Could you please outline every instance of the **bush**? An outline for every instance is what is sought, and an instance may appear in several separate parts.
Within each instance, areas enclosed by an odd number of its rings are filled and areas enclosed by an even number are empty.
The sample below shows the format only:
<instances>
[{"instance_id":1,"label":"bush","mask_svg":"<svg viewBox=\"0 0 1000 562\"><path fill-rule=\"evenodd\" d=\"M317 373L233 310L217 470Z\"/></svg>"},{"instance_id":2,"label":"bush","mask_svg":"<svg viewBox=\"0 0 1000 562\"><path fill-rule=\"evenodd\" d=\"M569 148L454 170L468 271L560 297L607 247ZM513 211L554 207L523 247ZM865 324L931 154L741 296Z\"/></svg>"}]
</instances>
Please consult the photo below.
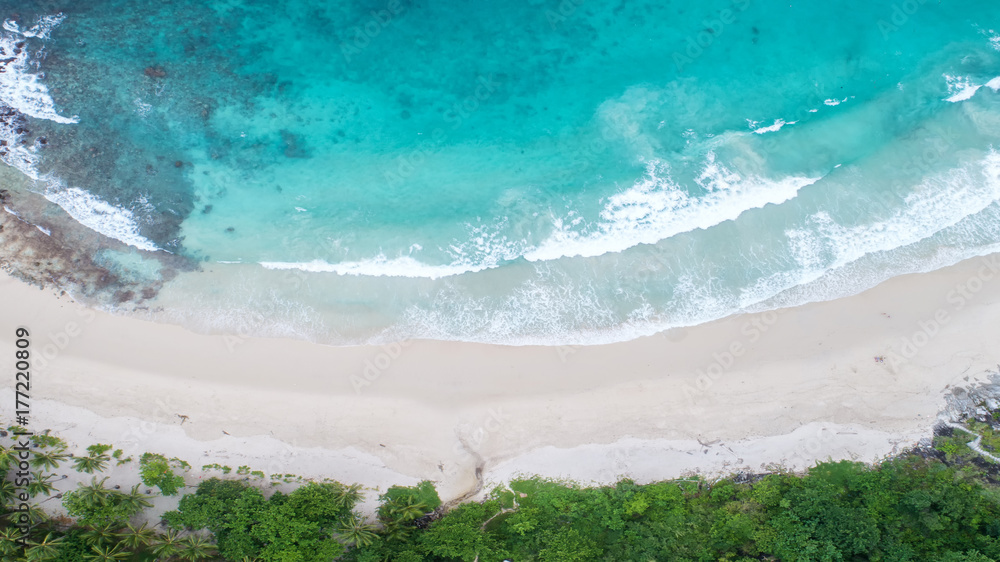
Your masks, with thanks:
<instances>
[{"instance_id":1,"label":"bush","mask_svg":"<svg viewBox=\"0 0 1000 562\"><path fill-rule=\"evenodd\" d=\"M229 481L212 478L201 483L195 494L187 494L181 500L177 511L169 512L163 516L172 527L179 529L210 529L216 537L220 554L228 560L239 560L245 557L267 560L292 560L300 562L328 562L343 553L345 547L331 538L333 531L350 516L354 501L345 501L347 488L338 483L308 483L287 495L277 492L268 499L257 489L239 481Z\"/></svg>"},{"instance_id":2,"label":"bush","mask_svg":"<svg viewBox=\"0 0 1000 562\"><path fill-rule=\"evenodd\" d=\"M174 474L169 461L162 455L150 453L144 453L140 460L140 476L143 483L149 486L154 486L160 489L161 493L166 496L172 496L177 494L180 488L185 486L183 477Z\"/></svg>"},{"instance_id":3,"label":"bush","mask_svg":"<svg viewBox=\"0 0 1000 562\"><path fill-rule=\"evenodd\" d=\"M393 486L384 494L380 496L382 502L378 511L379 518L385 522L407 523L437 509L442 503L431 481L422 481L416 486L409 487Z\"/></svg>"}]
</instances>

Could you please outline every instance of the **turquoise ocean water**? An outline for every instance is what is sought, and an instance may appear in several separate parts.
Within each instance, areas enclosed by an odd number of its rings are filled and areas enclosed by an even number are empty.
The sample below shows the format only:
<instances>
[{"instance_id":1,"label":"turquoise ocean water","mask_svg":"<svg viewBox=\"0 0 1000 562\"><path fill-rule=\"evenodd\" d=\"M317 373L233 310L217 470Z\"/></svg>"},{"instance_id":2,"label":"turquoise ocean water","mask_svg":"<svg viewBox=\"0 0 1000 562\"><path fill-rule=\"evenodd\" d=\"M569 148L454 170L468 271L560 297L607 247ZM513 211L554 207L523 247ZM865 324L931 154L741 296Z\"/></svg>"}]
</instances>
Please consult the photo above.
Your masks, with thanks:
<instances>
[{"instance_id":1,"label":"turquoise ocean water","mask_svg":"<svg viewBox=\"0 0 1000 562\"><path fill-rule=\"evenodd\" d=\"M522 344L577 344L619 341L733 314L854 294L898 274L930 270L1000 249L1000 2L796 2L763 0L430 2L242 1L0 0L3 122L0 157L25 180L11 189L34 191L64 210L45 214L47 232L73 220L105 236L91 251L94 261L121 277L156 288L130 300L67 286L101 306L156 311L157 317L199 330L302 337L328 343L378 342L412 337Z\"/></svg>"}]
</instances>

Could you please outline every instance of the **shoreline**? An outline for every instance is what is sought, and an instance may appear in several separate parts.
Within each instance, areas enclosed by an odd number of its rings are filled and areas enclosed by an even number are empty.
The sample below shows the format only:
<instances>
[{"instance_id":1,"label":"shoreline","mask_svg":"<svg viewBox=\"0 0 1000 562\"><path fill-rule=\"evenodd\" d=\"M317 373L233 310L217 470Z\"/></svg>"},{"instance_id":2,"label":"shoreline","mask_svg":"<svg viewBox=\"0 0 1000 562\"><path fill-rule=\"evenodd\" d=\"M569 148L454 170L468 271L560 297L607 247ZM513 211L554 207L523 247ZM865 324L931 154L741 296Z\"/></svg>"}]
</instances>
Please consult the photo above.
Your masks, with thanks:
<instances>
[{"instance_id":1,"label":"shoreline","mask_svg":"<svg viewBox=\"0 0 1000 562\"><path fill-rule=\"evenodd\" d=\"M477 468L488 484L522 473L600 483L628 476L640 481L663 480L694 472L710 475L779 464L798 470L826 457L876 460L928 436L950 388L974 383L1000 362L998 315L1000 307L1000 253L932 272L895 277L859 295L752 315L743 315L621 343L579 347L504 346L421 340L383 346L332 347L295 340L197 334L176 326L107 314L80 307L67 297L31 287L4 274L0 280L5 312L0 319L0 346L10 348L17 325L32 331L34 430L51 429L79 448L100 441L134 452L157 451L192 463L189 485L201 466L228 457L266 472L332 478L376 489L428 479L435 481L445 502L475 489ZM0 363L6 381L13 381L13 361ZM2 400L12 400L12 383L3 385Z\"/></svg>"}]
</instances>

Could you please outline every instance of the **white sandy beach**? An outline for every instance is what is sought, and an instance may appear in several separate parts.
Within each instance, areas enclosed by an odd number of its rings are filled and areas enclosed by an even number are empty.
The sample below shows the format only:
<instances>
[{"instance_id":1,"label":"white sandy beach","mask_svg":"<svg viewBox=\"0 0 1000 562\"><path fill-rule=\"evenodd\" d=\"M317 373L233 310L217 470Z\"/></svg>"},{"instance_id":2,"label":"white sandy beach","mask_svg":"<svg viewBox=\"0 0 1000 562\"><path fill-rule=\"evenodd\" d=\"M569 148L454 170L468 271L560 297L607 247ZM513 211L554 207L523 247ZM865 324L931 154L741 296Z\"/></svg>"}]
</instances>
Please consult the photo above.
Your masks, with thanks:
<instances>
[{"instance_id":1,"label":"white sandy beach","mask_svg":"<svg viewBox=\"0 0 1000 562\"><path fill-rule=\"evenodd\" d=\"M381 347L329 347L301 341L196 334L175 326L88 311L71 300L3 276L0 280L0 349L12 350L16 326L29 328L34 355L31 430L51 429L80 448L95 442L110 443L135 456L148 450L182 458L194 465L187 482L212 475L198 470L206 463L360 483L373 490L431 479L447 501L475 489L477 466L488 485L522 473L606 483L627 476L643 482L673 478L696 471L710 476L779 465L798 470L824 458L875 460L926 438L950 388L970 384L1000 363L1000 254L968 261L940 271L896 278L857 296L770 313L746 315L624 343L585 347L517 347L426 341ZM1 362L3 412L13 410L13 351Z\"/></svg>"}]
</instances>

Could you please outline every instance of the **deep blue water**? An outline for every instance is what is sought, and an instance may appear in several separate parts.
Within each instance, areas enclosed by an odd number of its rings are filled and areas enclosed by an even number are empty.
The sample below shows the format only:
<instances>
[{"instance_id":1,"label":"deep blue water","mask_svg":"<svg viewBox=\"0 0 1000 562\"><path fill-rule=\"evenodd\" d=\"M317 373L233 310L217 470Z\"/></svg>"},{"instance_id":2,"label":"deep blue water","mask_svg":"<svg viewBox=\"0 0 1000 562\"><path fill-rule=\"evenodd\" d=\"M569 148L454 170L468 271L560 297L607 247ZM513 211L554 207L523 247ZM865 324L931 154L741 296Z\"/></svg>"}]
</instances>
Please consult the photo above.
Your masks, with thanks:
<instances>
[{"instance_id":1,"label":"deep blue water","mask_svg":"<svg viewBox=\"0 0 1000 562\"><path fill-rule=\"evenodd\" d=\"M0 99L25 117L30 133L2 130L12 147L3 160L34 179L26 186L69 212L60 219L80 221L109 239L94 251L95 260L125 278L156 283L159 294L141 303L194 329L302 337L338 344L416 337L515 343L587 343L616 341L751 310L853 294L894 275L937 268L1000 247L1000 3L857 2L793 3L761 0L592 3L586 0L467 3L440 2L42 1L0 1L4 50L14 58L0 78ZM164 255L184 257L193 268L164 278Z\"/></svg>"}]
</instances>

